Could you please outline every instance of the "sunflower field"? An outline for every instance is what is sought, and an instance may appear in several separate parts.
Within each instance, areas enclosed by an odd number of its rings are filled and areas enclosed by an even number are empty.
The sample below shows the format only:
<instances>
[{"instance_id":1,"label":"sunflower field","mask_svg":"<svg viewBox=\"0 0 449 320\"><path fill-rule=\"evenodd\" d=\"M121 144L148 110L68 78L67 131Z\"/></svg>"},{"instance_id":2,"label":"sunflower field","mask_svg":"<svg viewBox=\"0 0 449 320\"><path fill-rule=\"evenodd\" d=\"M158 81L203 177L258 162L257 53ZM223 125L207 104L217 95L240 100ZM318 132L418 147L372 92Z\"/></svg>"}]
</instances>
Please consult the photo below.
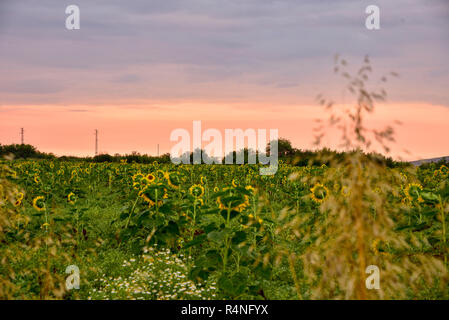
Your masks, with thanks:
<instances>
[{"instance_id":1,"label":"sunflower field","mask_svg":"<svg viewBox=\"0 0 449 320\"><path fill-rule=\"evenodd\" d=\"M334 166L296 166L280 163L276 174L271 176L259 175L259 165L191 165L118 163L64 162L57 160L2 160L0 170L0 298L5 299L448 299L447 273L448 257L449 169L443 165L431 165L426 168L412 167L391 169L371 163L352 155L348 161ZM380 289L369 289L365 284L369 264L380 269ZM75 266L79 273L79 287L67 287L67 266Z\"/></svg>"}]
</instances>

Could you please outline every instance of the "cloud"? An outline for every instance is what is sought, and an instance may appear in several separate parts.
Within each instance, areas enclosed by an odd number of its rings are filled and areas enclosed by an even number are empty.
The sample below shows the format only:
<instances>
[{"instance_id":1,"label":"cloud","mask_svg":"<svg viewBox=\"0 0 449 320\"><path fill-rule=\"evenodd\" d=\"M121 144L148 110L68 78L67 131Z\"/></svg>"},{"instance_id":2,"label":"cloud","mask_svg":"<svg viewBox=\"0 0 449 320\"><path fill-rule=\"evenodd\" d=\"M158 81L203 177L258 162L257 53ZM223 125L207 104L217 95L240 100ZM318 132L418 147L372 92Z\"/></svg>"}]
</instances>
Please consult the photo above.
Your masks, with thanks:
<instances>
[{"instance_id":1,"label":"cloud","mask_svg":"<svg viewBox=\"0 0 449 320\"><path fill-rule=\"evenodd\" d=\"M53 80L41 79L29 79L14 81L12 81L8 78L3 78L0 82L0 92L12 93L19 94L49 94L58 93L64 90L65 85Z\"/></svg>"},{"instance_id":2,"label":"cloud","mask_svg":"<svg viewBox=\"0 0 449 320\"><path fill-rule=\"evenodd\" d=\"M117 95L122 99L228 99L232 96L242 100L262 99L267 86L277 90L280 96L293 84L298 84L296 94L288 98L300 100L316 94L331 75L333 54L340 53L356 64L365 54L369 54L378 68L397 71L404 75L399 86L394 87L401 100L422 100L448 104L449 98L445 85L449 82L447 59L449 52L449 5L443 0L422 1L418 0L376 1L381 9L381 30L369 31L364 27L365 7L373 2L366 0L326 1L268 0L195 0L109 1L78 0L77 4L81 10L81 30L71 31L65 29L65 4L47 0L34 1L28 0L19 1L5 0L1 4L0 47L0 68L8 71L8 83L0 82L2 92L9 92L4 103L34 103L35 94L47 94L45 101L76 103L89 100L93 103L107 100L116 101ZM36 80L42 74L54 81ZM132 84L121 91L119 85ZM276 92L268 91L269 96L276 96Z\"/></svg>"},{"instance_id":3,"label":"cloud","mask_svg":"<svg viewBox=\"0 0 449 320\"><path fill-rule=\"evenodd\" d=\"M70 109L67 111L74 112L89 112L89 110L83 109Z\"/></svg>"},{"instance_id":4,"label":"cloud","mask_svg":"<svg viewBox=\"0 0 449 320\"><path fill-rule=\"evenodd\" d=\"M135 83L140 81L141 79L138 75L134 74L125 74L118 77L119 78L114 79L114 82L123 83Z\"/></svg>"}]
</instances>

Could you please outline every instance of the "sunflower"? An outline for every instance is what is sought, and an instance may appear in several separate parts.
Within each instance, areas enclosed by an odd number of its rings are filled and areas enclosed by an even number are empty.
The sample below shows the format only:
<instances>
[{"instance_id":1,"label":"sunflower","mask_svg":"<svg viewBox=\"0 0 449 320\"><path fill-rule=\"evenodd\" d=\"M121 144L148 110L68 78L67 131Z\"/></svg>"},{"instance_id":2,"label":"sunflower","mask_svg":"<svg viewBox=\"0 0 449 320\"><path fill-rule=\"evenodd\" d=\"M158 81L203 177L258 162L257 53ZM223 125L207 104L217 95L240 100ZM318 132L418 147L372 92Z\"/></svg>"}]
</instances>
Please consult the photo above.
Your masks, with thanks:
<instances>
[{"instance_id":1,"label":"sunflower","mask_svg":"<svg viewBox=\"0 0 449 320\"><path fill-rule=\"evenodd\" d=\"M204 204L204 202L202 198L196 198L194 202L194 205L197 206L203 206Z\"/></svg>"},{"instance_id":2,"label":"sunflower","mask_svg":"<svg viewBox=\"0 0 449 320\"><path fill-rule=\"evenodd\" d=\"M156 177L154 174L150 173L146 175L146 177L150 182L151 183L155 181Z\"/></svg>"},{"instance_id":3,"label":"sunflower","mask_svg":"<svg viewBox=\"0 0 449 320\"><path fill-rule=\"evenodd\" d=\"M207 178L203 176L201 176L200 179L201 184L206 184L207 182Z\"/></svg>"},{"instance_id":4,"label":"sunflower","mask_svg":"<svg viewBox=\"0 0 449 320\"><path fill-rule=\"evenodd\" d=\"M11 177L13 178L17 178L17 172L11 169L9 171Z\"/></svg>"},{"instance_id":5,"label":"sunflower","mask_svg":"<svg viewBox=\"0 0 449 320\"><path fill-rule=\"evenodd\" d=\"M150 206L154 206L157 202L158 206L162 205L164 199L168 198L167 190L163 184L161 183L157 183L159 184L152 184L147 186L142 190L139 192L139 196L143 198Z\"/></svg>"},{"instance_id":6,"label":"sunflower","mask_svg":"<svg viewBox=\"0 0 449 320\"><path fill-rule=\"evenodd\" d=\"M33 180L35 180L33 181L37 184L39 184L41 181L38 175L35 175Z\"/></svg>"},{"instance_id":7,"label":"sunflower","mask_svg":"<svg viewBox=\"0 0 449 320\"><path fill-rule=\"evenodd\" d=\"M371 247L372 252L377 256L380 255L388 256L389 254L389 253L385 251L384 246L385 248L385 242L377 238L372 242Z\"/></svg>"},{"instance_id":8,"label":"sunflower","mask_svg":"<svg viewBox=\"0 0 449 320\"><path fill-rule=\"evenodd\" d=\"M401 172L400 174L401 180L406 181L408 179L407 175Z\"/></svg>"},{"instance_id":9,"label":"sunflower","mask_svg":"<svg viewBox=\"0 0 449 320\"><path fill-rule=\"evenodd\" d=\"M133 188L136 190L140 190L141 188L141 183L139 182L134 182L133 184Z\"/></svg>"},{"instance_id":10,"label":"sunflower","mask_svg":"<svg viewBox=\"0 0 449 320\"><path fill-rule=\"evenodd\" d=\"M220 209L229 209L241 212L246 208L250 206L249 199L250 198L246 195L241 193L237 193L234 189L224 188L223 191L227 191L229 193L222 196L218 196L216 201Z\"/></svg>"},{"instance_id":11,"label":"sunflower","mask_svg":"<svg viewBox=\"0 0 449 320\"><path fill-rule=\"evenodd\" d=\"M165 177L168 183L172 188L177 189L178 189L181 183L181 179L178 173L176 172L166 172L165 175Z\"/></svg>"},{"instance_id":12,"label":"sunflower","mask_svg":"<svg viewBox=\"0 0 449 320\"><path fill-rule=\"evenodd\" d=\"M215 192L219 192L220 188L219 190L219 187L215 186L217 187L214 187L213 191Z\"/></svg>"},{"instance_id":13,"label":"sunflower","mask_svg":"<svg viewBox=\"0 0 449 320\"><path fill-rule=\"evenodd\" d=\"M139 183L144 177L144 175L140 172L137 173L132 176L132 178L133 182L137 182Z\"/></svg>"},{"instance_id":14,"label":"sunflower","mask_svg":"<svg viewBox=\"0 0 449 320\"><path fill-rule=\"evenodd\" d=\"M253 196L256 192L255 188L250 185L248 185L244 188L249 191L250 191L250 192Z\"/></svg>"},{"instance_id":15,"label":"sunflower","mask_svg":"<svg viewBox=\"0 0 449 320\"><path fill-rule=\"evenodd\" d=\"M165 178L166 172L165 172L161 170L157 170L156 172L156 176L158 179L159 180L163 180Z\"/></svg>"},{"instance_id":16,"label":"sunflower","mask_svg":"<svg viewBox=\"0 0 449 320\"><path fill-rule=\"evenodd\" d=\"M448 177L449 171L448 167L444 166L446 165L442 165L439 170L440 174L446 177L447 175Z\"/></svg>"},{"instance_id":17,"label":"sunflower","mask_svg":"<svg viewBox=\"0 0 449 320\"><path fill-rule=\"evenodd\" d=\"M14 204L15 207L17 207L21 205L22 203L23 197L24 199L24 194L21 192L19 192L16 198L16 200Z\"/></svg>"},{"instance_id":18,"label":"sunflower","mask_svg":"<svg viewBox=\"0 0 449 320\"><path fill-rule=\"evenodd\" d=\"M237 179L233 179L232 182L232 186L236 188L237 187L240 185L239 181Z\"/></svg>"},{"instance_id":19,"label":"sunflower","mask_svg":"<svg viewBox=\"0 0 449 320\"><path fill-rule=\"evenodd\" d=\"M328 196L329 195L329 191L327 187L320 183L319 183L314 186L314 187L310 189L311 193L312 200L318 203L320 203L324 201Z\"/></svg>"},{"instance_id":20,"label":"sunflower","mask_svg":"<svg viewBox=\"0 0 449 320\"><path fill-rule=\"evenodd\" d=\"M151 182L147 177L144 177L138 182L140 186L140 189L143 189L152 184L152 180Z\"/></svg>"},{"instance_id":21,"label":"sunflower","mask_svg":"<svg viewBox=\"0 0 449 320\"><path fill-rule=\"evenodd\" d=\"M32 203L34 208L39 211L41 211L45 210L45 205L44 198L43 196L39 196L35 198L34 198Z\"/></svg>"},{"instance_id":22,"label":"sunflower","mask_svg":"<svg viewBox=\"0 0 449 320\"><path fill-rule=\"evenodd\" d=\"M412 202L413 201L417 201L422 202L423 200L420 194L423 189L423 188L420 184L414 183L409 183L405 190L405 194L408 200Z\"/></svg>"},{"instance_id":23,"label":"sunflower","mask_svg":"<svg viewBox=\"0 0 449 320\"><path fill-rule=\"evenodd\" d=\"M73 205L73 203L74 205L77 199L76 195L72 192L70 192L67 197L68 202Z\"/></svg>"},{"instance_id":24,"label":"sunflower","mask_svg":"<svg viewBox=\"0 0 449 320\"><path fill-rule=\"evenodd\" d=\"M194 185L192 185L189 189L189 193L196 198L202 197L204 194L204 187L202 185L196 184Z\"/></svg>"}]
</instances>

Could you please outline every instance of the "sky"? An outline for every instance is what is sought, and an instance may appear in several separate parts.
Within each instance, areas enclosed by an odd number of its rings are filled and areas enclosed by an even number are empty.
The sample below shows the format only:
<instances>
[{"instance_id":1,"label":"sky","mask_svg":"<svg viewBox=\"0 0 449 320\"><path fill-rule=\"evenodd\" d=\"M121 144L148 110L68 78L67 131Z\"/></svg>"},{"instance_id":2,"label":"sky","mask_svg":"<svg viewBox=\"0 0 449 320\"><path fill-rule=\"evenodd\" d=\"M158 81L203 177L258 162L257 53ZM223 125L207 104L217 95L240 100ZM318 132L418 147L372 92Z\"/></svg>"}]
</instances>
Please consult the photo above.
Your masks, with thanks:
<instances>
[{"instance_id":1,"label":"sky","mask_svg":"<svg viewBox=\"0 0 449 320\"><path fill-rule=\"evenodd\" d=\"M137 152L156 155L158 143L161 153L168 152L175 143L169 140L171 131L182 127L192 132L192 121L201 120L204 128L278 129L280 136L291 140L294 146L301 149L312 148L314 119L328 117L317 103L316 96L321 93L339 105L351 104L352 100L341 78L333 74L334 56L338 54L346 60L350 71L358 70L366 54L370 57L374 78L393 71L400 75L383 85L388 94L387 102L377 105L368 122L371 127L382 127L399 119L403 124L396 129L396 142L393 146L392 156L411 160L449 155L449 2L445 0L303 0L132 0L128 1L112 0L1 0L0 8L0 144L20 143L20 127L25 129L25 142L32 144L42 151L63 155L94 155L94 130L99 129L99 151L112 154ZM80 8L80 30L66 30L66 6L73 4ZM365 26L367 5L377 5L380 9L380 30L368 30ZM338 138L324 141L330 147L336 147Z\"/></svg>"}]
</instances>

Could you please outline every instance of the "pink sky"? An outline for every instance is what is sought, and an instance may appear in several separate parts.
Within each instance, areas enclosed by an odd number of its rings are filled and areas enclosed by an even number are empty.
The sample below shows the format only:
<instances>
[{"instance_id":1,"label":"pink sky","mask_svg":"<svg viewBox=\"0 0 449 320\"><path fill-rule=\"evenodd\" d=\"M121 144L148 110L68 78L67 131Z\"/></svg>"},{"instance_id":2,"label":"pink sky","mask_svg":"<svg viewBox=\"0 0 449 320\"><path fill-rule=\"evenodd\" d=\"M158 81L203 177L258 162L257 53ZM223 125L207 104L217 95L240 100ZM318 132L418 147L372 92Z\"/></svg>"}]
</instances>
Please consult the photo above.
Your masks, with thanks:
<instances>
[{"instance_id":1,"label":"pink sky","mask_svg":"<svg viewBox=\"0 0 449 320\"><path fill-rule=\"evenodd\" d=\"M224 129L246 128L261 129L279 129L279 136L290 139L295 147L305 149L312 148L314 119L326 117L320 106L310 105L287 106L277 105L258 105L238 104L224 105L200 102L173 104L152 104L152 107L139 106L88 106L84 105L68 106L2 106L0 113L2 124L0 128L0 140L3 144L20 143L20 128L25 127L25 142L36 146L39 150L60 155L66 154L92 156L94 152L94 129L99 129L99 152L122 153L137 151L141 153L156 154L158 142L162 153L169 152L175 142L169 142L170 132L177 128L183 128L192 133L192 120L201 120L203 131L208 128L218 128L224 134ZM397 141L392 150L393 157L401 156L409 160L449 155L449 108L430 104L386 104L379 105L367 124L378 128L391 123L395 120L400 120L403 124L397 128ZM334 147L338 141L334 138L324 140L326 146ZM406 149L412 153L408 155L402 151Z\"/></svg>"}]
</instances>

